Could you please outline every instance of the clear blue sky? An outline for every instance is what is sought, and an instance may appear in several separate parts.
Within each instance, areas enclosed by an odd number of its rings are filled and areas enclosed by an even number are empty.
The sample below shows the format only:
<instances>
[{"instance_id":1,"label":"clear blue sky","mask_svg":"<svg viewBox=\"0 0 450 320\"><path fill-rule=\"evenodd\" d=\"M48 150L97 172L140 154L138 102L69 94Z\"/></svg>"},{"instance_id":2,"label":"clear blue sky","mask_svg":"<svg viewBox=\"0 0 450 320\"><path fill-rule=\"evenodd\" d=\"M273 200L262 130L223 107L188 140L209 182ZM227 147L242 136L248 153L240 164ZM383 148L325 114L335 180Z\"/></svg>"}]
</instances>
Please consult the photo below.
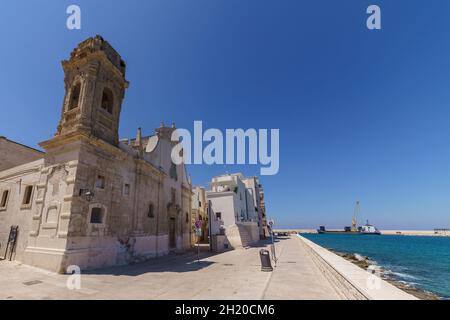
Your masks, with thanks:
<instances>
[{"instance_id":1,"label":"clear blue sky","mask_svg":"<svg viewBox=\"0 0 450 320\"><path fill-rule=\"evenodd\" d=\"M5 1L0 2L0 97L0 134L32 146L54 135L59 118L63 96L63 73L60 63L79 42L98 33L116 48L127 63L127 77L130 83L123 106L120 131L121 137L134 137L137 126L142 126L146 135L163 120L191 130L194 120L203 120L205 127L224 128L280 128L280 174L262 178L267 197L268 214L275 219L278 226L313 227L324 224L331 228L349 225L355 199L361 200L362 216L382 228L417 228L450 227L450 29L448 21L450 2L446 0L421 1L303 0L252 0L54 1ZM189 170L195 184L206 184L212 175L238 171L248 175L258 174L259 166L191 166ZM382 31L370 31L365 28L366 9L369 4L379 4L382 10ZM77 3L82 8L82 31L69 31L66 27L66 6Z\"/></svg>"}]
</instances>

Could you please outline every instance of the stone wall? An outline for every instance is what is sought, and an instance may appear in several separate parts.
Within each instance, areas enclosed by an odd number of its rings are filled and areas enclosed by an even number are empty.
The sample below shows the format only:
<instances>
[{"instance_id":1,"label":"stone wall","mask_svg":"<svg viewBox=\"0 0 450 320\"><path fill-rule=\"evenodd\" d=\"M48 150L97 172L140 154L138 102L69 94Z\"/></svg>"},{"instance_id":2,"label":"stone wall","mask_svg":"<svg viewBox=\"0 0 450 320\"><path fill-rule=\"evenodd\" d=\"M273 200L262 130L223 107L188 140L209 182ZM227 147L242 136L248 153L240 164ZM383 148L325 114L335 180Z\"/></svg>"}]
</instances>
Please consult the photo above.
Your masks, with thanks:
<instances>
[{"instance_id":1,"label":"stone wall","mask_svg":"<svg viewBox=\"0 0 450 320\"><path fill-rule=\"evenodd\" d=\"M0 171L1 171L34 161L43 158L43 153L35 149L31 148L10 140L0 135Z\"/></svg>"},{"instance_id":2,"label":"stone wall","mask_svg":"<svg viewBox=\"0 0 450 320\"><path fill-rule=\"evenodd\" d=\"M32 265L58 272L65 272L68 265L79 265L83 270L140 261L153 257L166 254L172 249L181 251L191 246L191 190L187 183L183 166L177 167L179 178L171 178L165 171L171 166L163 162L159 171L154 165L132 153L126 152L99 140L82 139L67 141L51 147L44 159L0 172L0 196L4 190L10 191L6 208L0 208L0 250L4 249L11 225L19 225L19 236L14 259ZM22 206L24 188L29 185L34 186L30 205ZM92 208L102 208L103 215L101 223L91 223ZM105 179L103 188L96 187L97 179L100 175ZM169 222L174 221L173 241L170 240ZM87 200L83 190L90 190L93 194L92 199Z\"/></svg>"},{"instance_id":3,"label":"stone wall","mask_svg":"<svg viewBox=\"0 0 450 320\"><path fill-rule=\"evenodd\" d=\"M235 249L245 247L255 243L259 240L259 230L258 226L256 222L246 222L244 223L241 222L228 226L225 230L226 239L229 244L231 248Z\"/></svg>"},{"instance_id":4,"label":"stone wall","mask_svg":"<svg viewBox=\"0 0 450 320\"><path fill-rule=\"evenodd\" d=\"M357 300L416 300L417 298L401 290L379 277L364 270L341 257L303 237L298 236L298 239L301 243L307 249L317 266L333 286L338 294L344 299Z\"/></svg>"},{"instance_id":5,"label":"stone wall","mask_svg":"<svg viewBox=\"0 0 450 320\"><path fill-rule=\"evenodd\" d=\"M247 233L249 237L249 239L252 243L256 242L260 240L259 231L259 227L257 222L239 222L238 224L244 228L244 229Z\"/></svg>"},{"instance_id":6,"label":"stone wall","mask_svg":"<svg viewBox=\"0 0 450 320\"><path fill-rule=\"evenodd\" d=\"M180 181L175 181L162 171L158 170L148 162L101 142L95 143L91 141L81 144L74 190L90 189L94 195L90 202L74 193L68 236L70 240L67 245L65 265L76 264L85 269L142 261L155 256L167 254L171 249L182 250L190 247L190 213L191 199L190 188L183 189ZM104 214L102 223L91 224L91 214L94 207L100 207ZM174 248L170 247L170 235L169 226L170 220L174 220ZM103 188L97 188L96 181L100 175L104 178L105 183ZM172 203L173 192L175 190L175 203Z\"/></svg>"},{"instance_id":7,"label":"stone wall","mask_svg":"<svg viewBox=\"0 0 450 320\"><path fill-rule=\"evenodd\" d=\"M40 171L43 166L43 160L39 160L24 165L18 166L8 170L0 171L0 198L6 190L9 195L5 207L0 208L0 256L4 256L11 225L19 225L16 249L12 259L22 261L24 251L27 245L28 237L35 208L35 200L37 193L36 189L40 178ZM30 205L24 205L23 201L25 190L27 186L33 186Z\"/></svg>"}]
</instances>

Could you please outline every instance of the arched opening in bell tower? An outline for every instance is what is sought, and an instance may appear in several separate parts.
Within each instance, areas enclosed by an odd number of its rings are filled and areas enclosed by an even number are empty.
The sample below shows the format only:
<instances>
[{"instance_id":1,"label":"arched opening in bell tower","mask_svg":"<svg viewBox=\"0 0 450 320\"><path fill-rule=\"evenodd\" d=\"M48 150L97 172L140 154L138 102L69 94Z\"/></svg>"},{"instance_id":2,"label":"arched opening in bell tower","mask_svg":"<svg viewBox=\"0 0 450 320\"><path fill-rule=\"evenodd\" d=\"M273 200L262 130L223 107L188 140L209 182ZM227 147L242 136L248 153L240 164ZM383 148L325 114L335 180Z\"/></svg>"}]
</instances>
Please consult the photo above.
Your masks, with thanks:
<instances>
[{"instance_id":1,"label":"arched opening in bell tower","mask_svg":"<svg viewBox=\"0 0 450 320\"><path fill-rule=\"evenodd\" d=\"M101 107L103 109L109 113L112 114L113 112L113 96L112 91L108 88L104 88L102 96Z\"/></svg>"},{"instance_id":2,"label":"arched opening in bell tower","mask_svg":"<svg viewBox=\"0 0 450 320\"><path fill-rule=\"evenodd\" d=\"M69 106L69 110L71 110L76 108L79 106L79 102L81 89L81 83L78 82L73 88L71 93Z\"/></svg>"}]
</instances>

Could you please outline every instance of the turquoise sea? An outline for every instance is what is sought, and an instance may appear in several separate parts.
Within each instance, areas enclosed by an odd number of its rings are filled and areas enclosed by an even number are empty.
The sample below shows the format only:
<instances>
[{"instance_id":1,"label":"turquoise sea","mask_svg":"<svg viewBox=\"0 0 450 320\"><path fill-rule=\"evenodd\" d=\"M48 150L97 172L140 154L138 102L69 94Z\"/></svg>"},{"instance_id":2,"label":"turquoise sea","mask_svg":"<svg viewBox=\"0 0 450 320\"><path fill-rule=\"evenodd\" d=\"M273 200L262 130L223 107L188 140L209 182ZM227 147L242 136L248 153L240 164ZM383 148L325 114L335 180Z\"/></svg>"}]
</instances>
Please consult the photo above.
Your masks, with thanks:
<instances>
[{"instance_id":1,"label":"turquoise sea","mask_svg":"<svg viewBox=\"0 0 450 320\"><path fill-rule=\"evenodd\" d=\"M306 238L325 248L330 248L340 252L353 253L357 253L368 257L378 265L386 270L386 275L396 280L401 281L415 287L435 293L444 299L450 299L450 237L408 236L383 235L379 236L373 235L344 235L322 234L301 234Z\"/></svg>"}]
</instances>

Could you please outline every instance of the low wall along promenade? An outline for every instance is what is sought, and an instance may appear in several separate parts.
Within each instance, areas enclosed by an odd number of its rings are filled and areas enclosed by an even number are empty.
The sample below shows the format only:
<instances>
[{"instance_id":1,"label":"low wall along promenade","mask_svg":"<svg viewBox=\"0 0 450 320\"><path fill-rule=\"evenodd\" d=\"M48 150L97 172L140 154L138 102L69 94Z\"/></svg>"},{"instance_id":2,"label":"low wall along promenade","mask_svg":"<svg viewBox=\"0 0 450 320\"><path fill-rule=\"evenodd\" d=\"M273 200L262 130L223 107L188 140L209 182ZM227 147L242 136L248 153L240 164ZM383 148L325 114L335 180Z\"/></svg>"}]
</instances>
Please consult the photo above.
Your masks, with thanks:
<instances>
[{"instance_id":1,"label":"low wall along promenade","mask_svg":"<svg viewBox=\"0 0 450 320\"><path fill-rule=\"evenodd\" d=\"M364 270L341 257L326 249L297 234L299 240L307 249L316 265L336 290L336 291L343 299L360 300L417 300L417 298L403 291L379 277Z\"/></svg>"}]
</instances>

